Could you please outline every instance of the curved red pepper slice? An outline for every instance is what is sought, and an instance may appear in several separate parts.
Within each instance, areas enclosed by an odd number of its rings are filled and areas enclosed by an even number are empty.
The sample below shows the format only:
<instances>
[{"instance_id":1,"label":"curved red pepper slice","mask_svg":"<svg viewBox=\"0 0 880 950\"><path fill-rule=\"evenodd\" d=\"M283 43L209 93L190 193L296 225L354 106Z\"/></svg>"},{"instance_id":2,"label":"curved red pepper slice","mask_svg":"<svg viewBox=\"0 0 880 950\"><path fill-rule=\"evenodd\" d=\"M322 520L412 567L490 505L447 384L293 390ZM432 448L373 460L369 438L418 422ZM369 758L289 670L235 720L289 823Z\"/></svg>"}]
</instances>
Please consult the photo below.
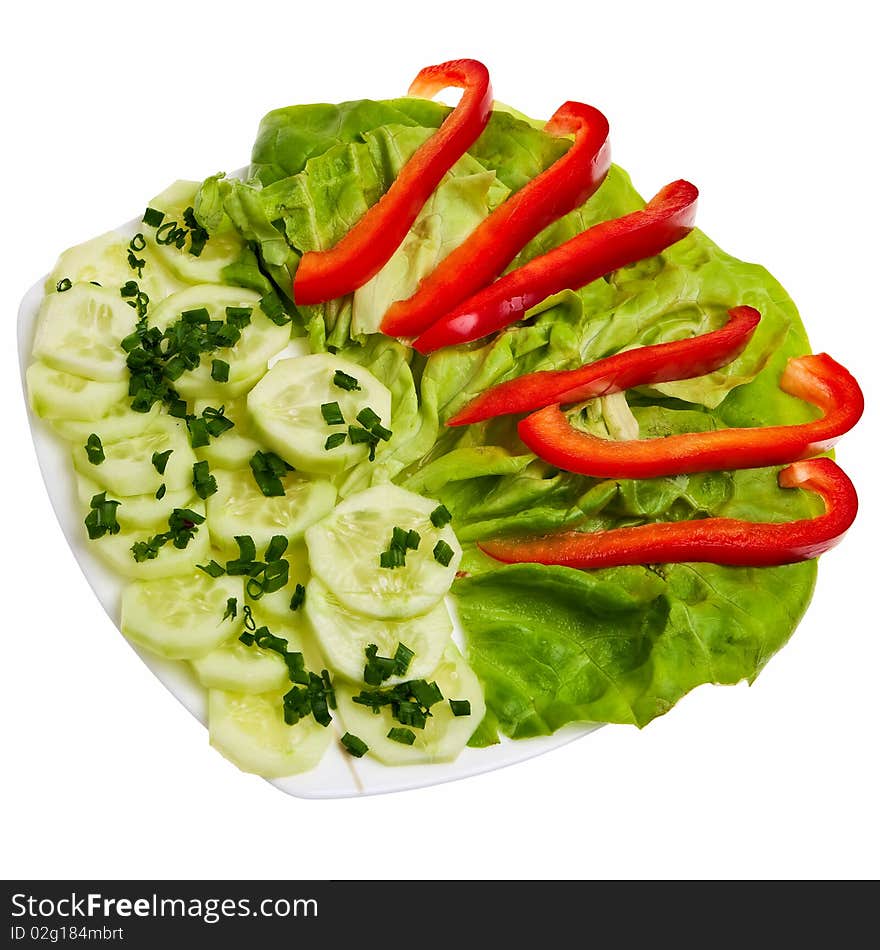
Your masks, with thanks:
<instances>
[{"instance_id":1,"label":"curved red pepper slice","mask_svg":"<svg viewBox=\"0 0 880 950\"><path fill-rule=\"evenodd\" d=\"M491 114L493 95L486 66L476 60L462 59L424 68L410 86L409 95L430 97L448 86L462 87L464 91L461 100L435 133L414 153L380 201L369 209L342 239L331 250L307 252L300 262L294 279L293 290L295 304L316 304L348 294L367 282L382 268L402 242L423 206L447 172L481 134Z\"/></svg>"},{"instance_id":2,"label":"curved red pepper slice","mask_svg":"<svg viewBox=\"0 0 880 950\"><path fill-rule=\"evenodd\" d=\"M531 539L508 539L480 542L479 547L489 556L506 563L530 562L588 569L628 565L682 562L705 562L737 566L775 566L817 557L838 543L855 519L858 507L857 495L849 477L829 458L819 458L794 463L779 473L779 485L784 488L801 488L818 493L824 500L826 512L818 517L785 523L758 523L725 518L708 518L694 521L666 522L594 532L567 532Z\"/></svg>"},{"instance_id":3,"label":"curved red pepper slice","mask_svg":"<svg viewBox=\"0 0 880 950\"><path fill-rule=\"evenodd\" d=\"M720 329L694 337L665 343L644 346L625 351L572 370L534 372L500 384L483 392L446 423L449 427L470 424L503 415L529 412L553 405L577 402L622 391L635 386L692 378L710 373L730 363L744 350L760 320L760 313L752 307L741 306L730 309L728 322Z\"/></svg>"},{"instance_id":4,"label":"curved red pepper slice","mask_svg":"<svg viewBox=\"0 0 880 950\"><path fill-rule=\"evenodd\" d=\"M846 369L825 353L789 359L780 381L783 391L809 402L821 409L824 416L813 421L794 425L720 429L712 431L672 435L662 438L619 441L603 439L573 428L558 406L547 407L523 419L518 426L519 437L538 456L560 469L601 478L645 478L706 471L762 467L787 463L821 453L830 447L859 420L864 408L864 398L857 381Z\"/></svg>"},{"instance_id":5,"label":"curved red pepper slice","mask_svg":"<svg viewBox=\"0 0 880 950\"><path fill-rule=\"evenodd\" d=\"M425 277L413 295L392 305L383 320L381 329L388 335L411 336L419 334L469 297L496 279L530 240L551 223L585 202L598 189L610 167L609 127L606 117L592 106L570 101L563 104L545 125L545 131L553 135L575 134L574 144L562 157L504 202L475 229L462 244L441 261L432 273Z\"/></svg>"},{"instance_id":6,"label":"curved red pepper slice","mask_svg":"<svg viewBox=\"0 0 880 950\"><path fill-rule=\"evenodd\" d=\"M665 186L643 209L613 220L599 223L559 246L501 277L439 320L414 341L413 346L422 353L482 338L521 319L524 313L551 295L566 289L577 289L618 268L658 253L687 235L694 223L698 192L695 186L682 179Z\"/></svg>"}]
</instances>

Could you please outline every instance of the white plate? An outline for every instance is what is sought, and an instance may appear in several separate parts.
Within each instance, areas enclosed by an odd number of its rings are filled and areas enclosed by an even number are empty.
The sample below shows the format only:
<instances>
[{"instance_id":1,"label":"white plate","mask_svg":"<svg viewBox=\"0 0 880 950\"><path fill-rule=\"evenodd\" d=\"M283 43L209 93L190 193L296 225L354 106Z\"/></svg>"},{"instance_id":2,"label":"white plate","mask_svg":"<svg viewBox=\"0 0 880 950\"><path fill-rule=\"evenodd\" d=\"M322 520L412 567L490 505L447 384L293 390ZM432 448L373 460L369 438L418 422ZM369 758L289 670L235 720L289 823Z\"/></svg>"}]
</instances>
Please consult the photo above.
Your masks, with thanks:
<instances>
[{"instance_id":1,"label":"white plate","mask_svg":"<svg viewBox=\"0 0 880 950\"><path fill-rule=\"evenodd\" d=\"M507 766L549 751L595 730L598 724L567 726L551 736L515 741L503 739L500 744L483 749L465 749L453 763L389 767L368 758L356 759L347 754L338 743L332 743L319 765L310 772L272 781L273 785L289 795L305 798L335 798L399 791L452 781ZM112 621L118 626L120 596L125 581L94 556L89 549L76 494L71 461L66 445L28 408L32 435L39 463L51 502L65 536L87 580ZM184 662L169 661L132 646L147 666L180 702L202 723L206 723L206 692ZM30 361L37 314L43 295L44 277L29 290L21 302L18 317L18 348L23 387L25 373ZM136 218L116 230L130 237L137 231L140 221ZM455 638L461 644L461 631L456 618ZM339 730L336 719L330 728ZM242 175L245 169L233 174Z\"/></svg>"}]
</instances>

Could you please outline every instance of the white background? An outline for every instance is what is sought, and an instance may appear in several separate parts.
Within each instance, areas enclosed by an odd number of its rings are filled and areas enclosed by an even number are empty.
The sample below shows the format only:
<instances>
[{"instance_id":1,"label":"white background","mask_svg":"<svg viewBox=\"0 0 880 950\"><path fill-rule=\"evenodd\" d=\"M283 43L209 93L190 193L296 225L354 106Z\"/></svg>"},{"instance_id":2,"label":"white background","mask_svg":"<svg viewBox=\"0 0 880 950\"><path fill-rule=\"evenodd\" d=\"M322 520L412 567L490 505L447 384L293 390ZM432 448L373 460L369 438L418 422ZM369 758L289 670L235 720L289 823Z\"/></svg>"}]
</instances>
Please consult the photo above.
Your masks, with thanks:
<instances>
[{"instance_id":1,"label":"white background","mask_svg":"<svg viewBox=\"0 0 880 950\"><path fill-rule=\"evenodd\" d=\"M395 869L415 877L597 878L877 878L880 866L877 712L880 702L880 631L877 618L879 288L875 50L867 3L610 4L342 3L152 3L21 3L3 28L2 282L3 524L2 784L2 877L364 878L382 864L360 859L412 844L422 859ZM260 116L271 108L295 102L400 95L421 65L461 56L479 57L490 67L497 97L540 117L569 97L594 103L610 117L614 154L646 195L679 176L701 187L700 225L728 251L768 266L800 306L816 350L828 350L860 378L869 404L866 416L837 452L860 492L863 511L844 543L824 558L813 605L790 643L750 687L701 687L645 731L611 726L540 759L451 785L363 800L302 801L235 770L209 748L205 732L159 684L118 634L82 578L54 520L31 448L15 360L14 326L18 300L63 249L129 218L172 179L201 177L245 164Z\"/></svg>"}]
</instances>

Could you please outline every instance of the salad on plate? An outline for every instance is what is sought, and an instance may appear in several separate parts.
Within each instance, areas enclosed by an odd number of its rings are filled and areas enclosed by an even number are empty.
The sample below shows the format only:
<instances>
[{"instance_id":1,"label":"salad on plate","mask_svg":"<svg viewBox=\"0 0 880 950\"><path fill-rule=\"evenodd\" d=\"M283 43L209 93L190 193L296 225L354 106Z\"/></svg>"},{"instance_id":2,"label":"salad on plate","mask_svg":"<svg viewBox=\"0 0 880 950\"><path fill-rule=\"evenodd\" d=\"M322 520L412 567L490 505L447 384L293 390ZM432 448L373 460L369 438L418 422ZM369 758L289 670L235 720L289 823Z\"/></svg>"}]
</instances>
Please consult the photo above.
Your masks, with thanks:
<instances>
[{"instance_id":1,"label":"salad on plate","mask_svg":"<svg viewBox=\"0 0 880 950\"><path fill-rule=\"evenodd\" d=\"M65 449L83 537L119 585L119 628L137 648L185 668L205 693L211 744L240 768L273 780L325 768L331 756L433 770L464 755L557 734L566 727L619 722L643 727L700 684L752 681L792 634L810 601L818 556L838 542L857 515L856 490L827 450L859 420L864 404L858 383L831 355L813 354L794 303L765 268L733 258L695 227L698 188L684 180L667 183L647 202L610 157L608 121L590 104L565 101L546 123L494 101L487 69L472 59L424 68L404 98L288 106L261 121L248 170L173 184L149 200L134 226L109 232L63 252L47 279L36 316L26 382L30 407ZM450 85L463 90L455 108L432 99Z\"/></svg>"}]
</instances>

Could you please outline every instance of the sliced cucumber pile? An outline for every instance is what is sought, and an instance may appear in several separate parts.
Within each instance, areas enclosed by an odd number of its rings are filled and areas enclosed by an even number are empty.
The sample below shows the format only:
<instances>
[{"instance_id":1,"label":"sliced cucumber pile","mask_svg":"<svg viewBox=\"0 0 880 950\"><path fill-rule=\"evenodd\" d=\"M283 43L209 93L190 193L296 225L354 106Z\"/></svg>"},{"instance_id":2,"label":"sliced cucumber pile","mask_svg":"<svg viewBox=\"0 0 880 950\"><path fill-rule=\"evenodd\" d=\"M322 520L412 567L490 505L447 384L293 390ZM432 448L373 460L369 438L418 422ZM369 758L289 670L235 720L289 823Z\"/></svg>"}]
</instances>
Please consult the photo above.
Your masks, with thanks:
<instances>
[{"instance_id":1,"label":"sliced cucumber pile","mask_svg":"<svg viewBox=\"0 0 880 950\"><path fill-rule=\"evenodd\" d=\"M329 516L307 530L305 535L313 573L344 606L357 613L380 619L398 619L426 613L437 605L450 588L461 558L461 548L450 525L436 529L430 516L437 507L436 502L391 484L371 488L349 497L337 506ZM418 549L407 551L404 565L392 568L381 566L381 556L392 543L395 527L419 535ZM438 561L434 552L439 541L449 547L451 555L447 565Z\"/></svg>"},{"instance_id":2,"label":"sliced cucumber pile","mask_svg":"<svg viewBox=\"0 0 880 950\"><path fill-rule=\"evenodd\" d=\"M393 435L391 391L365 367L328 352L289 357L290 323L279 326L262 310L260 293L224 283L224 268L238 260L245 245L231 226L206 236L191 213L198 183L178 182L148 203L152 211L133 241L113 231L63 253L46 285L26 380L30 405L69 446L87 549L125 580L119 627L133 643L162 657L188 663L207 692L210 742L242 770L273 778L304 772L318 764L333 738L348 730L363 740L376 760L389 765L448 761L457 755L478 726L485 709L478 681L452 642L453 623L445 601L462 554L446 512L437 519L438 503L387 483L337 501L338 486L382 477L374 469L361 481L377 447ZM443 692L422 722L389 701L376 712L353 700L364 691L409 690L414 682ZM263 594L260 577L279 582L285 571L270 572L268 546L279 535L286 538L287 584ZM234 346L212 349L204 340L230 342L216 327L231 320L240 334ZM232 428L214 432L206 423L221 407ZM336 691L335 728L324 725ZM175 329L159 341L149 331ZM136 283L135 295L119 291Z\"/></svg>"},{"instance_id":3,"label":"sliced cucumber pile","mask_svg":"<svg viewBox=\"0 0 880 950\"><path fill-rule=\"evenodd\" d=\"M368 408L390 429L391 407L391 392L365 368L330 354L321 353L279 360L248 394L248 405L258 437L272 450L302 471L324 474L340 473L368 457L369 445L352 441L348 427L361 428L357 415ZM339 444L327 441L340 438Z\"/></svg>"},{"instance_id":4,"label":"sliced cucumber pile","mask_svg":"<svg viewBox=\"0 0 880 950\"><path fill-rule=\"evenodd\" d=\"M241 578L225 576L213 578L197 570L184 576L134 582L127 586L122 594L121 628L124 634L135 643L170 659L195 659L205 656L238 635L239 625L224 616L228 599L243 600L243 582Z\"/></svg>"},{"instance_id":5,"label":"sliced cucumber pile","mask_svg":"<svg viewBox=\"0 0 880 950\"><path fill-rule=\"evenodd\" d=\"M431 707L424 729L414 728L408 730L415 737L410 745L388 737L391 730L408 728L394 718L388 705L374 713L369 706L355 703L353 698L360 694L362 689L340 681L337 686L338 711L346 730L367 743L370 755L387 765L407 765L451 761L461 752L485 714L485 705L480 684L455 645L450 644L430 678L439 688L443 698ZM449 700L469 702L469 714L455 715Z\"/></svg>"}]
</instances>

